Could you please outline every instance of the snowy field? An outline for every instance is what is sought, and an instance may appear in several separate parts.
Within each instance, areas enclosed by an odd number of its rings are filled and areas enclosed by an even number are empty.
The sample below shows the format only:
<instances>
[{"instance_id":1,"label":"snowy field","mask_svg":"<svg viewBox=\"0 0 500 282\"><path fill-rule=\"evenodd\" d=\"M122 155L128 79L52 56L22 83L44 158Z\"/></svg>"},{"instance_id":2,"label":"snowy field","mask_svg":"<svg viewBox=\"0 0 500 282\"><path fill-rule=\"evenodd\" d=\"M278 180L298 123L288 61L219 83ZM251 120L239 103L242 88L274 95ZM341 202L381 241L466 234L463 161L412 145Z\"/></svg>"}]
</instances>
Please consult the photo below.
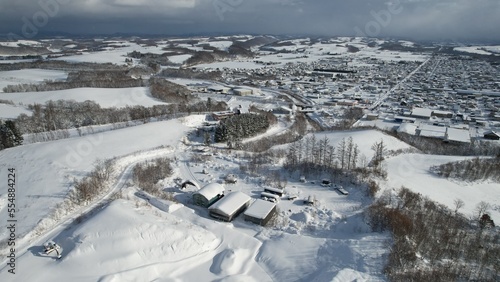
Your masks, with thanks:
<instances>
[{"instance_id":1,"label":"snowy field","mask_svg":"<svg viewBox=\"0 0 500 282\"><path fill-rule=\"evenodd\" d=\"M457 51L470 53L484 55L490 55L494 54L498 55L500 52L500 46L469 46L465 47L458 47L452 48Z\"/></svg>"},{"instance_id":2,"label":"snowy field","mask_svg":"<svg viewBox=\"0 0 500 282\"><path fill-rule=\"evenodd\" d=\"M32 112L23 107L14 105L0 103L0 119L13 119L17 118L20 114L23 114L30 115L31 113Z\"/></svg>"},{"instance_id":3,"label":"snowy field","mask_svg":"<svg viewBox=\"0 0 500 282\"><path fill-rule=\"evenodd\" d=\"M54 101L61 100L73 100L77 102L82 102L88 100L94 101L104 108L113 107L121 107L139 105L147 107L164 104L166 103L157 100L150 96L149 89L145 87L135 87L131 88L78 88L54 91L32 92L10 93L0 93L0 99L9 100L17 104L23 104L25 105L37 103L43 104L50 100Z\"/></svg>"},{"instance_id":4,"label":"snowy field","mask_svg":"<svg viewBox=\"0 0 500 282\"><path fill-rule=\"evenodd\" d=\"M123 45L120 47L108 48L108 50L96 52L84 52L80 55L73 55L54 58L54 60L61 60L69 62L80 62L103 63L111 63L119 65L124 65L125 61L126 55L131 52L136 51L143 53L150 53L161 54L165 52L161 49L165 46L142 46L136 43L124 41L115 43Z\"/></svg>"},{"instance_id":5,"label":"snowy field","mask_svg":"<svg viewBox=\"0 0 500 282\"><path fill-rule=\"evenodd\" d=\"M450 180L443 178L431 173L428 169L432 166L466 159L466 157L413 154L405 154L387 159L387 163L388 179L386 183L388 189L398 189L404 186L414 191L427 196L431 199L445 205L454 210L454 201L458 198L465 202L465 206L459 211L467 216L473 215L475 207L479 202L484 201L491 205L490 216L496 222L500 222L500 191L498 183L482 182L469 183L461 181Z\"/></svg>"},{"instance_id":6,"label":"snowy field","mask_svg":"<svg viewBox=\"0 0 500 282\"><path fill-rule=\"evenodd\" d=\"M3 92L3 88L9 85L28 84L42 83L45 80L52 80L59 81L67 79L67 72L54 70L32 69L24 69L22 70L4 71L0 71L0 92Z\"/></svg>"}]
</instances>

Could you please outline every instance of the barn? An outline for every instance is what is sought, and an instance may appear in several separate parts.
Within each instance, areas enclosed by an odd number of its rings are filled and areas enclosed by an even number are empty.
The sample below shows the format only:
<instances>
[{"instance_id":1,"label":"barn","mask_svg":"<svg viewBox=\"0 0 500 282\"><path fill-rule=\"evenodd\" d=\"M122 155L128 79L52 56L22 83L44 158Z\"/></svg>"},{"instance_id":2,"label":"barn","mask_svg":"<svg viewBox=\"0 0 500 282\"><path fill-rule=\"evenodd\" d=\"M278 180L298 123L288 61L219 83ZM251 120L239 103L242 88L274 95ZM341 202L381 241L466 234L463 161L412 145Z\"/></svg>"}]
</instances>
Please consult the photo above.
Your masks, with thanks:
<instances>
[{"instance_id":1,"label":"barn","mask_svg":"<svg viewBox=\"0 0 500 282\"><path fill-rule=\"evenodd\" d=\"M241 192L238 191L230 193L221 200L209 207L209 212L210 216L220 220L229 222L231 221L248 207L251 197Z\"/></svg>"},{"instance_id":2,"label":"barn","mask_svg":"<svg viewBox=\"0 0 500 282\"><path fill-rule=\"evenodd\" d=\"M273 216L276 212L276 204L268 201L258 199L253 202L250 206L244 213L244 219L260 225L265 226Z\"/></svg>"},{"instance_id":3,"label":"barn","mask_svg":"<svg viewBox=\"0 0 500 282\"><path fill-rule=\"evenodd\" d=\"M193 195L193 204L205 207L209 207L211 205L216 202L224 196L224 192L225 190L223 186L217 183L210 183L195 193Z\"/></svg>"}]
</instances>

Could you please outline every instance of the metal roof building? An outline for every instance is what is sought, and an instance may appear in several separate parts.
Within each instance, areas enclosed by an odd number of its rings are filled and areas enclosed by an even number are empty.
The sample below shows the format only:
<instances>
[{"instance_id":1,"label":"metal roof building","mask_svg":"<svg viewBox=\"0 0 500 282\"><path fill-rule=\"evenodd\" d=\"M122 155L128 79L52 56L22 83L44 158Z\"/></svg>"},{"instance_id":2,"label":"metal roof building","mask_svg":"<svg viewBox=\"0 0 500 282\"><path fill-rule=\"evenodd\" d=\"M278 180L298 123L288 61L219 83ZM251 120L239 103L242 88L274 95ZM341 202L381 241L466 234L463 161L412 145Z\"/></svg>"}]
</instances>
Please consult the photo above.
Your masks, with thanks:
<instances>
[{"instance_id":1,"label":"metal roof building","mask_svg":"<svg viewBox=\"0 0 500 282\"><path fill-rule=\"evenodd\" d=\"M203 206L204 207L208 207L217 201L224 196L224 192L225 190L223 186L217 183L210 183L195 193L193 195L193 201L195 205Z\"/></svg>"},{"instance_id":2,"label":"metal roof building","mask_svg":"<svg viewBox=\"0 0 500 282\"><path fill-rule=\"evenodd\" d=\"M268 201L258 199L252 203L248 209L244 212L244 216L245 220L264 226L265 226L276 212L276 204Z\"/></svg>"},{"instance_id":3,"label":"metal roof building","mask_svg":"<svg viewBox=\"0 0 500 282\"><path fill-rule=\"evenodd\" d=\"M233 220L233 219L247 208L251 200L250 196L238 191L239 192L233 192L229 194L219 201L209 207L209 215L217 219L229 222Z\"/></svg>"}]
</instances>

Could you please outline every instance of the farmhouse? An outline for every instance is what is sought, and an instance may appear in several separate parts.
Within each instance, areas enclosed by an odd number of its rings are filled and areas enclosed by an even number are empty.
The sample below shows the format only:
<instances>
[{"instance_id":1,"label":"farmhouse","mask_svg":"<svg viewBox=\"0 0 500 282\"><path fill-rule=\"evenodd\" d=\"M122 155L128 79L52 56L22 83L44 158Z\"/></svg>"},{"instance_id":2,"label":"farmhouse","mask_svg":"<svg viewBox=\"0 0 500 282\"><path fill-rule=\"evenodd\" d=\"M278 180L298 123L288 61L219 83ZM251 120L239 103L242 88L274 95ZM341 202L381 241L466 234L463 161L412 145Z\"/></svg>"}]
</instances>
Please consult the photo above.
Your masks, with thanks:
<instances>
[{"instance_id":1,"label":"farmhouse","mask_svg":"<svg viewBox=\"0 0 500 282\"><path fill-rule=\"evenodd\" d=\"M252 203L249 208L245 211L244 215L244 219L260 225L265 226L276 212L276 204L272 203L268 201L258 199Z\"/></svg>"},{"instance_id":2,"label":"farmhouse","mask_svg":"<svg viewBox=\"0 0 500 282\"><path fill-rule=\"evenodd\" d=\"M210 216L220 220L229 222L233 220L233 219L247 208L250 202L251 197L239 191L231 193L226 196L221 200L209 207L209 212Z\"/></svg>"},{"instance_id":3,"label":"farmhouse","mask_svg":"<svg viewBox=\"0 0 500 282\"><path fill-rule=\"evenodd\" d=\"M217 183L210 183L195 193L193 195L193 204L205 207L209 207L211 205L216 202L224 196L224 192L225 190L223 186Z\"/></svg>"}]
</instances>

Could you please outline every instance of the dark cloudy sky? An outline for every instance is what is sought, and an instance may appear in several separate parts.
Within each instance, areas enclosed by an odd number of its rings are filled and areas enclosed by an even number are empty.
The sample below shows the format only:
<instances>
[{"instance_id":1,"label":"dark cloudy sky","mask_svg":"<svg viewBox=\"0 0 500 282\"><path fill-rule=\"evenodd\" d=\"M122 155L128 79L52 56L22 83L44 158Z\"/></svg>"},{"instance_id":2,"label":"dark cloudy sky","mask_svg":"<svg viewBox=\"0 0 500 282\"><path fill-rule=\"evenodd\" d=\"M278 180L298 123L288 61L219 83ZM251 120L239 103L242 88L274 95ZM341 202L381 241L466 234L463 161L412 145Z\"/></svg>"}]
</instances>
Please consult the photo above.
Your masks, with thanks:
<instances>
[{"instance_id":1,"label":"dark cloudy sky","mask_svg":"<svg viewBox=\"0 0 500 282\"><path fill-rule=\"evenodd\" d=\"M78 34L103 34L122 33L175 35L212 33L228 34L232 33L352 36L356 35L400 37L429 40L485 40L500 41L500 0L0 0L0 34L12 33L25 37L48 32L64 32Z\"/></svg>"}]
</instances>

